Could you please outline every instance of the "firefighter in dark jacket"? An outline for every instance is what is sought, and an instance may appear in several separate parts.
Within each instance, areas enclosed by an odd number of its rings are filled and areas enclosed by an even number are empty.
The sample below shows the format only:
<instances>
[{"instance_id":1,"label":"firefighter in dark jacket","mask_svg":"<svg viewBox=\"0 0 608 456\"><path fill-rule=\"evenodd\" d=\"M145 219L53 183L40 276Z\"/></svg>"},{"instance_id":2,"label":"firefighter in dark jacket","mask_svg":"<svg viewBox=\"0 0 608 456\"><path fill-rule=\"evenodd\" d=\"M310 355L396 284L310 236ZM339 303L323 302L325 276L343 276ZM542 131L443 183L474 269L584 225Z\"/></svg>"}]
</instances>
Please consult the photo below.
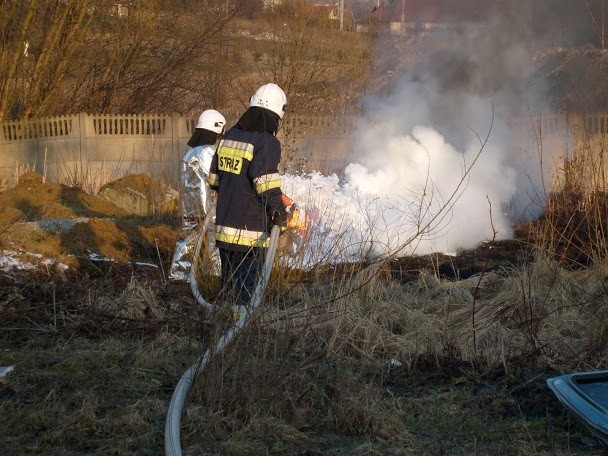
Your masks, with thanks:
<instances>
[{"instance_id":1,"label":"firefighter in dark jacket","mask_svg":"<svg viewBox=\"0 0 608 456\"><path fill-rule=\"evenodd\" d=\"M281 158L281 144L276 135L285 112L287 101L284 91L273 82L260 87L251 98L249 107L220 143L213 158L208 182L211 188L217 191L217 199L215 225L215 240L220 253L222 281L222 290L226 293L235 292L236 304L242 306L250 303L269 240L269 235L272 225L279 225L283 231L287 225L288 211L282 199L281 180L278 169Z\"/></svg>"}]
</instances>

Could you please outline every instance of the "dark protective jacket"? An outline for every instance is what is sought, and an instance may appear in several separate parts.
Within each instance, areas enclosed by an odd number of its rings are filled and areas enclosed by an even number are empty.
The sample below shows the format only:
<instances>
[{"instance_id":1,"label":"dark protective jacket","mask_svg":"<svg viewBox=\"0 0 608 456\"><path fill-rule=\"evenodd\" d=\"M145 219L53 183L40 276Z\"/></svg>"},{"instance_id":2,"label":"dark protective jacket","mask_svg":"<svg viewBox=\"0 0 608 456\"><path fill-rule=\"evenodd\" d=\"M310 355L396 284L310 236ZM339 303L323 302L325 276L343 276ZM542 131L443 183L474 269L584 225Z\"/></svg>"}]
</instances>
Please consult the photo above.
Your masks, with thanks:
<instances>
[{"instance_id":1,"label":"dark protective jacket","mask_svg":"<svg viewBox=\"0 0 608 456\"><path fill-rule=\"evenodd\" d=\"M244 252L252 247L267 247L273 216L279 218L285 215L286 209L282 201L281 179L277 169L281 158L281 143L271 132L245 131L237 124L228 131L218 147L212 161L208 183L218 194L215 219L216 227L215 239L217 247Z\"/></svg>"}]
</instances>

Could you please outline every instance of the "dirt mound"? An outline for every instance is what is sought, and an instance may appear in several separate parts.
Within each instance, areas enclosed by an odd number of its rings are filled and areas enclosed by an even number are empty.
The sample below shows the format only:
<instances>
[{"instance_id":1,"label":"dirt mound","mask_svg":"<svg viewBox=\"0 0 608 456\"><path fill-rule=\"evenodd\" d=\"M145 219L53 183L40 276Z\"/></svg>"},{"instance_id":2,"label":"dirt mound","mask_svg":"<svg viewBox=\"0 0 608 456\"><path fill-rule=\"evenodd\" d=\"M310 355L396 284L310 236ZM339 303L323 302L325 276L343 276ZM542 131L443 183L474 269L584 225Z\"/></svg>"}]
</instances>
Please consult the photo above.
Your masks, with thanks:
<instances>
[{"instance_id":1,"label":"dirt mound","mask_svg":"<svg viewBox=\"0 0 608 456\"><path fill-rule=\"evenodd\" d=\"M136 174L121 178L105 185L99 191L98 196L103 199L107 200L131 213L142 215L170 213L177 212L178 198L178 193L168 186L159 181L154 179L148 174Z\"/></svg>"},{"instance_id":2,"label":"dirt mound","mask_svg":"<svg viewBox=\"0 0 608 456\"><path fill-rule=\"evenodd\" d=\"M30 222L58 218L97 217L118 217L127 215L127 212L109 201L86 193L80 189L59 184L44 182L42 175L32 172L22 175L15 187L0 193L0 229L18 222Z\"/></svg>"},{"instance_id":3,"label":"dirt mound","mask_svg":"<svg viewBox=\"0 0 608 456\"><path fill-rule=\"evenodd\" d=\"M41 262L52 260L72 267L85 265L90 266L95 259L122 263L145 262L156 264L170 260L180 230L177 214L166 209L160 215L138 215L111 201L108 196L90 195L79 189L55 183L45 183L42 176L36 173L27 173L20 178L17 186L0 193L0 249L30 256L36 254ZM112 189L115 194L120 195L122 189L129 189L143 194L153 192L175 196L160 183L147 176L136 175L122 178L113 185L109 184L106 189Z\"/></svg>"}]
</instances>

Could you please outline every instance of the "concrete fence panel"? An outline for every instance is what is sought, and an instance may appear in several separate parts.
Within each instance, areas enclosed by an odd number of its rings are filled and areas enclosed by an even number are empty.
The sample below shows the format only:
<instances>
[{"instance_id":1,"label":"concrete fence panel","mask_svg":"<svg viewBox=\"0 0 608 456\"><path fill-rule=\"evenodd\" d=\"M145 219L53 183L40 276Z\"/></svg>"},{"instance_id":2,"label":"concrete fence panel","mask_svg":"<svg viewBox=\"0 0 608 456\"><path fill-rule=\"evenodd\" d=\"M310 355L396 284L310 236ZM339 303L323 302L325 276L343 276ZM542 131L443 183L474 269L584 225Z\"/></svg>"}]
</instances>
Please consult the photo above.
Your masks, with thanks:
<instances>
[{"instance_id":1,"label":"concrete fence panel","mask_svg":"<svg viewBox=\"0 0 608 456\"><path fill-rule=\"evenodd\" d=\"M38 172L44 175L48 181L75 181L102 173L116 178L135 173L149 173L156 178L165 178L170 181L177 178L178 164L186 148L186 143L192 133L193 121L191 117L176 115L162 115L148 114L126 115L88 114L82 113L76 115L34 119L0 123L0 179L9 179L24 169Z\"/></svg>"},{"instance_id":2,"label":"concrete fence panel","mask_svg":"<svg viewBox=\"0 0 608 456\"><path fill-rule=\"evenodd\" d=\"M81 114L0 123L0 179L9 180L26 169L42 173L49 182L79 183L84 180L105 181L119 178L128 174L149 173L152 177L166 180L170 185L178 182L179 164L195 125L196 117L189 116L160 114ZM286 118L278 135L285 147L284 162L286 169L333 171L341 166L348 147L345 136L351 127L351 119L328 116L303 116L293 115Z\"/></svg>"},{"instance_id":3,"label":"concrete fence panel","mask_svg":"<svg viewBox=\"0 0 608 456\"><path fill-rule=\"evenodd\" d=\"M149 115L91 115L81 116L81 123L84 127L82 149L89 169L94 170L108 169L120 176L148 172L158 178L162 176L173 178L178 157L178 150L174 149L174 139L179 137L179 122L184 123L184 119L177 116L161 115Z\"/></svg>"},{"instance_id":4,"label":"concrete fence panel","mask_svg":"<svg viewBox=\"0 0 608 456\"><path fill-rule=\"evenodd\" d=\"M77 115L74 116L61 116L49 118L30 119L19 121L2 123L0 129L0 178L10 178L20 167L54 176L65 162L79 158L81 145L80 128Z\"/></svg>"},{"instance_id":5,"label":"concrete fence panel","mask_svg":"<svg viewBox=\"0 0 608 456\"><path fill-rule=\"evenodd\" d=\"M164 179L169 185L178 184L179 163L186 149L186 144L192 133L196 117L173 114L81 114L32 119L0 123L0 180L10 181L25 170L32 170L45 175L48 181L78 184L87 179L106 181L120 178L128 174L148 173L156 179ZM340 172L349 161L352 148L349 134L354 128L354 117L288 115L282 125L279 135L284 147L283 166L285 170L300 172L317 171L324 173ZM550 113L532 118L511 119L510 127L516 137L516 146L523 162L540 151L549 155L545 157L556 167L576 152L583 140L590 144L604 144L603 139L608 136L608 113L580 115L564 113Z\"/></svg>"}]
</instances>

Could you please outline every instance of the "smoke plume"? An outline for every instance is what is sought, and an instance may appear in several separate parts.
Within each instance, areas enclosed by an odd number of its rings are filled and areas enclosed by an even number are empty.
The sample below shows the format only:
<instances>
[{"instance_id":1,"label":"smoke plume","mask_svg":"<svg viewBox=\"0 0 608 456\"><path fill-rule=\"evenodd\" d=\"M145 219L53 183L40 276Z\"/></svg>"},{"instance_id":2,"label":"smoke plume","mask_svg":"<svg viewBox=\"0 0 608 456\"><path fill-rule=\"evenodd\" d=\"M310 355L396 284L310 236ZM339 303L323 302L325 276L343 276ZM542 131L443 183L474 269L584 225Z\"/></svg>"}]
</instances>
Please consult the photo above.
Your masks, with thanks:
<instances>
[{"instance_id":1,"label":"smoke plume","mask_svg":"<svg viewBox=\"0 0 608 456\"><path fill-rule=\"evenodd\" d=\"M399 251L398 255L429 253L435 251L452 252L473 246L485 240L510 238L515 220L538 215L542 208L542 196L551 189L542 188L550 170L543 169L535 146L522 142L521 126L538 114L551 109L545 85L528 83L535 71L535 60L538 55L560 47L577 45L589 39L590 15L584 4L563 0L535 2L521 1L497 2L494 7L487 8L484 20L426 32L414 37L391 37L378 41L385 44L396 39L408 39L411 46L418 46L419 53L389 87L371 94L363 100L364 114L358 121L353 138L352 163L346 167L343 180L325 180L320 176L304 176L287 180L293 193L300 193L314 183L315 190L332 197L331 208L321 225L324 234L316 246L318 252L340 243L344 257L380 258ZM336 220L344 229L339 237L332 238L329 233L337 233Z\"/></svg>"}]
</instances>

